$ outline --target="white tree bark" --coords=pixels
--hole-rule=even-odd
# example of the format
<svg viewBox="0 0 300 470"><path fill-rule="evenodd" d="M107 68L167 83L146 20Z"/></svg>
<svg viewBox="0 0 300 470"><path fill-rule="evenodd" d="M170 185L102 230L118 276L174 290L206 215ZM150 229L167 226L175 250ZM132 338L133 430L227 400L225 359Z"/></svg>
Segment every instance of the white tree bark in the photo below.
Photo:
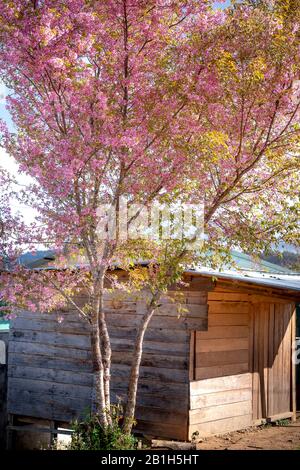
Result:
<svg viewBox="0 0 300 470"><path fill-rule="evenodd" d="M107 419L106 406L104 384L104 370L102 361L102 357L100 345L100 336L98 320L98 316L94 315L91 326L91 348L92 352L93 372L93 385L94 389L93 400L94 401L93 406L100 419L100 423L105 427L108 423Z"/></svg>
<svg viewBox="0 0 300 470"><path fill-rule="evenodd" d="M153 296L151 301L147 308L146 312L143 316L138 329L134 347L132 364L131 367L129 381L126 408L124 418L123 428L126 433L130 434L133 426L136 406L138 384L140 372L140 368L143 350L143 343L145 334L150 321L158 306L158 301L161 294L157 291Z"/></svg>

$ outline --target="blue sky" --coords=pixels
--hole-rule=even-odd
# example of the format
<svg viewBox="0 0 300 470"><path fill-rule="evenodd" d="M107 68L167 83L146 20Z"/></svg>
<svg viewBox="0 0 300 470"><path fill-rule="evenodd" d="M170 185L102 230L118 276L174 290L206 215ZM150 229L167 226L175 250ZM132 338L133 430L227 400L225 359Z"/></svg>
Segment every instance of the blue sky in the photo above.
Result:
<svg viewBox="0 0 300 470"><path fill-rule="evenodd" d="M23 186L29 183L30 179L24 174L20 174L17 164L14 159L7 154L3 148L0 148L0 166L11 173L15 178L19 184ZM13 124L9 113L6 108L5 97L9 91L4 85L4 84L0 82L0 119L4 120L8 126L9 130L13 130ZM19 203L13 198L10 202L13 211L20 212L22 213L27 222L34 222L35 214L33 210L27 206L23 205Z"/></svg>
<svg viewBox="0 0 300 470"><path fill-rule="evenodd" d="M223 9L230 5L231 1L230 0L226 0L222 2L215 2L214 5L216 8L220 8Z"/></svg>
<svg viewBox="0 0 300 470"><path fill-rule="evenodd" d="M13 127L13 126L9 112L6 109L5 98L8 93L8 90L3 83L0 82L0 119L4 120L10 129L14 128ZM17 167L12 158L11 158L5 153L3 149L0 149L0 166L12 171L15 174Z"/></svg>
<svg viewBox="0 0 300 470"><path fill-rule="evenodd" d="M8 112L5 108L5 97L8 93L8 91L4 84L0 82L0 118L2 119L11 127L12 125L9 113Z"/></svg>

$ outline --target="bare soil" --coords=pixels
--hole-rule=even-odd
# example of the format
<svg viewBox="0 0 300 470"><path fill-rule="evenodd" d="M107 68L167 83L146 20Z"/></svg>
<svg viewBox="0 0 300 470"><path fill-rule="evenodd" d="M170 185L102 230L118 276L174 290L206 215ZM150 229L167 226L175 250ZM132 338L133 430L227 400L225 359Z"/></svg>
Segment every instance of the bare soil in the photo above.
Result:
<svg viewBox="0 0 300 470"><path fill-rule="evenodd" d="M286 425L266 425L258 427L249 428L245 430L229 433L225 435L211 437L204 439L196 445L197 450L282 450L300 450L300 417L298 416L297 422Z"/></svg>

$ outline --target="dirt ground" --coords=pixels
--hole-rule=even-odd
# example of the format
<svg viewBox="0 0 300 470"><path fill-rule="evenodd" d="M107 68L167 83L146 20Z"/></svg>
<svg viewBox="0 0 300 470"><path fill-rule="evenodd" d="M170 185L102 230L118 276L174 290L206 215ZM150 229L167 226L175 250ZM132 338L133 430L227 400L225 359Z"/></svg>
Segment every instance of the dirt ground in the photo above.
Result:
<svg viewBox="0 0 300 470"><path fill-rule="evenodd" d="M197 444L197 449L214 450L269 450L300 450L300 417L298 416L297 421L284 426L280 425L267 425L255 428L250 428L246 430L238 431L226 434L226 435L207 438Z"/></svg>

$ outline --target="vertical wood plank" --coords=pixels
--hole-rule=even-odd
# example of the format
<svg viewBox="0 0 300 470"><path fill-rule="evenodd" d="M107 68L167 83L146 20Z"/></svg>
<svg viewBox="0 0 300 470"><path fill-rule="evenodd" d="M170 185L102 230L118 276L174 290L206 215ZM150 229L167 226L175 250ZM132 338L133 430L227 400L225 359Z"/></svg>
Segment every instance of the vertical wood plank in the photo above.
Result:
<svg viewBox="0 0 300 470"><path fill-rule="evenodd" d="M265 330L266 320L265 318L266 304L262 303L260 305L260 310L259 314L260 318L259 339L260 337L259 344L259 369L260 391L260 409L261 417L264 418L266 417L267 409L266 391L265 374Z"/></svg>
<svg viewBox="0 0 300 470"><path fill-rule="evenodd" d="M190 336L190 344L189 363L189 380L191 381L195 380L195 366L196 368L195 359L195 352L196 336L197 332L195 331L191 331Z"/></svg>
<svg viewBox="0 0 300 470"><path fill-rule="evenodd" d="M257 366L258 376L259 389L258 400L258 412L259 418L263 418L264 417L263 412L263 396L264 392L263 387L263 379L262 381L263 371L262 367L263 359L263 330L262 309L262 305L260 302L259 306L258 315L258 345L257 343L258 351L258 362Z"/></svg>
<svg viewBox="0 0 300 470"><path fill-rule="evenodd" d="M296 365L295 361L291 360L291 410L293 414L292 417L292 421L295 422L296 420L296 409L297 411L296 402ZM293 310L291 318L291 341L292 345L294 344L296 336L296 312L295 305L293 305Z"/></svg>
<svg viewBox="0 0 300 470"><path fill-rule="evenodd" d="M274 413L274 383L273 372L274 350L274 322L275 308L274 304L269 304L269 320L268 343L269 348L268 355L268 411L267 409L268 416L272 416Z"/></svg>
<svg viewBox="0 0 300 470"><path fill-rule="evenodd" d="M264 399L263 398L265 418L268 414L268 392L269 388L268 377L268 350L269 346L268 342L269 320L269 303L263 303L263 323L264 321L263 330L263 385Z"/></svg>
<svg viewBox="0 0 300 470"><path fill-rule="evenodd" d="M56 437L57 439L57 434L54 434L54 433L56 429L56 424L54 420L51 420L50 423L50 437L49 435L50 441L50 448L52 449L55 443Z"/></svg>
<svg viewBox="0 0 300 470"><path fill-rule="evenodd" d="M277 372L278 380L279 384L277 393L278 397L278 414L284 412L283 394L284 386L285 388L283 371L284 365L284 318L285 308L284 304L279 306L280 310L279 323L280 339L279 337L280 344L278 353L279 359Z"/></svg>
<svg viewBox="0 0 300 470"><path fill-rule="evenodd" d="M284 412L285 412L290 401L291 393L291 366L292 368L291 359L291 323L292 309L292 305L288 304L284 306L284 327L283 350L283 368L282 372L283 376L283 385L282 408Z"/></svg>
<svg viewBox="0 0 300 470"><path fill-rule="evenodd" d="M252 420L256 419L254 415L254 383L254 307L253 303L250 303L249 306L249 370L251 374L252 394Z"/></svg>
<svg viewBox="0 0 300 470"><path fill-rule="evenodd" d="M260 397L260 392L259 369L259 354L260 350L259 346L260 338L259 333L260 315L260 306L258 303L254 305L254 350L253 371L254 369L253 376L253 417L255 421L261 418Z"/></svg>
<svg viewBox="0 0 300 470"><path fill-rule="evenodd" d="M254 308L253 303L249 304L249 370L253 375L253 365L254 355L253 351L254 341Z"/></svg>
<svg viewBox="0 0 300 470"><path fill-rule="evenodd" d="M279 414L279 406L278 397L280 386L278 374L280 358L280 313L281 315L280 309L280 305L275 303L274 309L275 307L274 322L274 359L272 368L273 370L274 385L273 392L273 415Z"/></svg>
<svg viewBox="0 0 300 470"><path fill-rule="evenodd" d="M13 426L14 422L14 415L9 413L8 416L8 423L6 441L6 450L12 450L13 448L13 442L14 432L11 428L10 430L10 426Z"/></svg>
<svg viewBox="0 0 300 470"><path fill-rule="evenodd" d="M257 315L257 304L255 304L254 317L253 316L254 323L253 328L254 332L254 336L253 349L254 347L253 356L253 419L255 420L259 419L258 408L258 388L259 384L258 379L258 350L257 346L258 342L257 335L257 322L258 324Z"/></svg>

